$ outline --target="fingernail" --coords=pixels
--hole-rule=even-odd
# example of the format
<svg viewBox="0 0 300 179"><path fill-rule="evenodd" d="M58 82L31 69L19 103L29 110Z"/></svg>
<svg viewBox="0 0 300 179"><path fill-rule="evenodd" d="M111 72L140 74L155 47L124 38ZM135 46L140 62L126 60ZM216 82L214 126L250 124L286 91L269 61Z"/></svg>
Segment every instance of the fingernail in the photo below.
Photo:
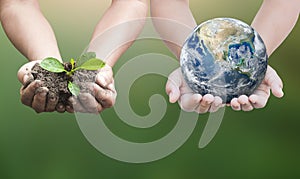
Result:
<svg viewBox="0 0 300 179"><path fill-rule="evenodd" d="M206 101L206 104L211 104L213 102L209 101Z"/></svg>
<svg viewBox="0 0 300 179"><path fill-rule="evenodd" d="M48 94L46 92L42 92L40 95L43 97L44 97Z"/></svg>
<svg viewBox="0 0 300 179"><path fill-rule="evenodd" d="M173 94L171 91L169 94L169 100L172 104Z"/></svg>
<svg viewBox="0 0 300 179"><path fill-rule="evenodd" d="M280 88L280 89L281 96L285 95L284 94L283 90Z"/></svg>
<svg viewBox="0 0 300 179"><path fill-rule="evenodd" d="M23 81L24 83L28 81L29 78L28 75L25 75Z"/></svg>

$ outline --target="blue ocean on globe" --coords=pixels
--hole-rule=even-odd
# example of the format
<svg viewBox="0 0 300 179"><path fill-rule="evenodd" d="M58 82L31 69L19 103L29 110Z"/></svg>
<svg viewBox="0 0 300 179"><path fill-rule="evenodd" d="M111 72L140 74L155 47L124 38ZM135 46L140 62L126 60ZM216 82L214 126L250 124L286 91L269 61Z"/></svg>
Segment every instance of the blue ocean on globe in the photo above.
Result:
<svg viewBox="0 0 300 179"><path fill-rule="evenodd" d="M209 94L221 97L224 103L229 103L232 99L241 95L251 95L264 79L267 68L267 58L266 48L259 34L251 27L245 23L239 20L230 18L217 18L206 21L198 26L187 39L181 51L180 62L182 73L187 84L193 91L202 95Z"/></svg>

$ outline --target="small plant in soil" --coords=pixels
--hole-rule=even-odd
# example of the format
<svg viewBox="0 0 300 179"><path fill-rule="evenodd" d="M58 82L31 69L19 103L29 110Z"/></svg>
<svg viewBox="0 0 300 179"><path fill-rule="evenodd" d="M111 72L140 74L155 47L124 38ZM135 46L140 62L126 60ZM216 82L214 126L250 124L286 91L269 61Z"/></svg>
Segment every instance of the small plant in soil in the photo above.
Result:
<svg viewBox="0 0 300 179"><path fill-rule="evenodd" d="M95 82L95 77L99 69L105 66L105 63L101 60L96 58L96 54L93 52L89 52L80 56L78 60L71 59L69 62L63 63L56 59L51 57L42 60L40 64L35 64L32 69L32 74L35 80L40 80L43 82L43 86L49 88L48 98L58 98L58 102L68 106L68 98L73 95L76 96L81 92L91 92L87 84L91 82Z"/></svg>

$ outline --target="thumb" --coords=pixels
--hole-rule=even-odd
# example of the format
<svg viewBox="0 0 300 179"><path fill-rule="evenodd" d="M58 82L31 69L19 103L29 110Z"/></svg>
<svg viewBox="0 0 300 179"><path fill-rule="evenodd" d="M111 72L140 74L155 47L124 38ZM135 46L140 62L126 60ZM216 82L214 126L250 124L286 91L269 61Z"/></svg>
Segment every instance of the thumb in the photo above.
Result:
<svg viewBox="0 0 300 179"><path fill-rule="evenodd" d="M182 80L180 75L180 70L176 69L178 70L176 70L170 74L166 85L166 92L169 96L169 99L170 103L174 103L179 100L180 94L180 88L182 85Z"/></svg>
<svg viewBox="0 0 300 179"><path fill-rule="evenodd" d="M19 81L23 84L26 82L27 78L25 75L29 75L31 72L32 67L37 63L39 62L35 61L31 61L31 62L24 64L18 71L17 76Z"/></svg>
<svg viewBox="0 0 300 179"><path fill-rule="evenodd" d="M171 84L169 85L167 84L166 88L170 88L169 89L167 93L169 95L169 99L170 103L174 103L177 102L180 96L180 91L178 87Z"/></svg>
<svg viewBox="0 0 300 179"><path fill-rule="evenodd" d="M268 67L265 79L266 79L265 81L267 85L271 88L272 94L277 97L280 98L284 96L284 93L282 89L283 89L283 83L281 79L277 73L272 67L268 66Z"/></svg>
<svg viewBox="0 0 300 179"><path fill-rule="evenodd" d="M106 64L103 68L100 69L96 76L96 83L102 87L106 87L111 84L113 83L113 74L112 67L110 67L110 66Z"/></svg>

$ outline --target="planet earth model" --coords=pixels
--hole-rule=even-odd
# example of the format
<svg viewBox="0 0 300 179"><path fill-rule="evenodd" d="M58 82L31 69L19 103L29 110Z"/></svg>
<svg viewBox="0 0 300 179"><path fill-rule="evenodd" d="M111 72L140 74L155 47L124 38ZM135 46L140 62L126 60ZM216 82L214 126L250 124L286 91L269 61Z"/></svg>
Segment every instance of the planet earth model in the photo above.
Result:
<svg viewBox="0 0 300 179"><path fill-rule="evenodd" d="M188 85L193 91L202 95L209 94L221 97L224 103L229 103L232 99L241 95L251 95L264 79L267 68L267 58L266 48L259 34L251 27L242 21L230 18L216 18L211 20L206 21L198 26L188 38L185 43L182 49L180 59L180 63L183 76Z"/></svg>

